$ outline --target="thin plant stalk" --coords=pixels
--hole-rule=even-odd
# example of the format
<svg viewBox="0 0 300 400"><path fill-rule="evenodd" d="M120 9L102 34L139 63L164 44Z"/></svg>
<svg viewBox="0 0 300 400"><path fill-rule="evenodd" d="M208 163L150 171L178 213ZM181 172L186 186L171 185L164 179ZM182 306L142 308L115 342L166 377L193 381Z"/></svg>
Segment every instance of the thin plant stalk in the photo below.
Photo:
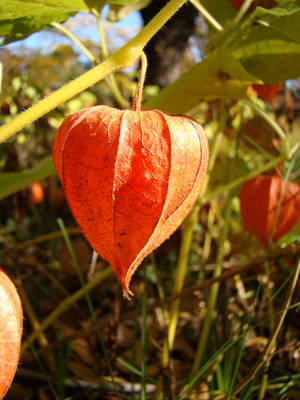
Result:
<svg viewBox="0 0 300 400"><path fill-rule="evenodd" d="M20 280L17 283L18 290L22 303L22 305L29 320L34 331L40 329L40 323L33 309L29 299L26 293ZM49 349L46 349L45 356L50 371L53 375L55 371L55 362L52 354ZM38 337L38 341L41 347L48 347L49 343L44 333L45 332L40 332Z"/></svg>
<svg viewBox="0 0 300 400"><path fill-rule="evenodd" d="M84 295L86 299L87 305L92 318L93 323L97 336L98 340L104 356L112 381L113 385L115 385L111 362L110 362L102 335L99 328L99 324L97 322L96 316L92 301L89 292L85 291ZM58 219L58 223L61 230L62 230L63 236L74 266L80 281L82 287L85 287L85 284L82 272L80 267L69 237L65 228L64 223L62 219Z"/></svg>
<svg viewBox="0 0 300 400"><path fill-rule="evenodd" d="M201 365L203 358L210 330L211 325L213 320L213 316L215 309L219 288L220 283L214 283L210 288L208 296L207 309L200 338L199 339L198 345L192 368L192 374L196 373ZM228 235L229 221L231 213L231 202L228 198L225 210L224 224L220 233L218 243L218 250L214 272L213 278L221 276L223 270L224 250L224 243Z"/></svg>
<svg viewBox="0 0 300 400"><path fill-rule="evenodd" d="M205 203L210 201L210 200L238 187L245 182L253 178L258 175L271 169L278 165L282 161L286 159L285 155L280 155L267 163L263 164L257 168L253 169L248 173L224 185L218 186L218 188L208 193L202 197L198 199L198 202Z"/></svg>
<svg viewBox="0 0 300 400"><path fill-rule="evenodd" d="M53 22L51 25L71 39L90 60L94 64L98 64L98 60L90 50L71 32L61 24ZM121 93L116 82L114 75L109 75L105 79L115 99L121 107L125 108L128 106L128 102L124 98ZM102 48L103 56L104 54L104 59L108 58L107 46L106 48L104 33L102 29L102 25L97 23L98 28L101 27L101 35L100 33L101 40L101 44L105 49L105 53Z"/></svg>
<svg viewBox="0 0 300 400"><path fill-rule="evenodd" d="M51 25L70 39L73 43L77 45L77 46L87 57L93 64L97 64L98 63L96 58L94 55L73 33L60 23L52 22Z"/></svg>
<svg viewBox="0 0 300 400"><path fill-rule="evenodd" d="M105 34L101 18L101 11L95 10L97 9L92 8L92 12L96 19L97 26L99 34L100 40L100 44L104 60L108 58L109 56L108 48L107 47ZM128 102L123 96L119 88L114 75L110 74L106 79L107 82L111 90L114 97L118 103L122 108L127 108L128 106Z"/></svg>
<svg viewBox="0 0 300 400"><path fill-rule="evenodd" d="M66 312L88 292L100 284L105 279L112 274L112 270L109 266L97 274L94 279L86 284L78 290L68 297L66 298L43 320L38 328L35 328L34 332L24 341L21 347L21 354L23 354L28 348L39 336L43 332L50 326L54 323L56 319Z"/></svg>
<svg viewBox="0 0 300 400"><path fill-rule="evenodd" d="M4 142L27 125L36 120L55 108L103 79L112 73L123 68L128 67L139 57L143 49L147 43L176 12L187 0L170 0L143 29L132 39L120 49L110 56L109 58L56 91L28 109L0 128L0 143Z"/></svg>
<svg viewBox="0 0 300 400"><path fill-rule="evenodd" d="M299 258L294 274L291 279L290 284L285 297L283 307L281 312L276 321L270 338L265 348L258 361L251 370L250 372L236 388L234 389L233 394L235 396L254 378L260 369L265 363L269 359L271 359L275 349L274 345L275 345L277 338L291 304L292 298L296 288L299 277L300 269L300 258Z"/></svg>
<svg viewBox="0 0 300 400"><path fill-rule="evenodd" d="M189 0L191 4L195 5L194 6L203 16L209 23L212 26L217 30L219 31L223 31L223 28L219 23L208 11L202 4L199 0Z"/></svg>
<svg viewBox="0 0 300 400"><path fill-rule="evenodd" d="M176 269L176 273L172 293L172 295L176 295L182 290L184 282L184 278L187 270L188 260L191 248L193 234L198 220L198 216L200 208L200 204L194 206L191 212L184 223L183 235ZM165 368L169 365L169 352L172 351L174 343L180 306L180 299L176 299L171 306L167 339L164 341L162 359L162 367ZM199 197L201 198L207 189L209 178L213 169L217 156L222 138L223 129L225 121L224 117L224 103L222 102L221 112L222 118L219 129L214 139L212 146L207 174L202 186Z"/></svg>
<svg viewBox="0 0 300 400"><path fill-rule="evenodd" d="M259 107L252 101L245 99L242 103L246 104L255 111L255 113L261 116L270 126L277 134L281 141L283 149L283 152L286 157L289 157L289 143L287 137L285 133L278 123L266 112L260 107Z"/></svg>
<svg viewBox="0 0 300 400"><path fill-rule="evenodd" d="M254 0L245 0L240 9L236 15L235 20L234 18L234 23L237 24L239 23L248 10Z"/></svg>
<svg viewBox="0 0 300 400"><path fill-rule="evenodd" d="M142 319L141 342L142 351L141 364L141 396L141 400L146 400L147 396L146 385L146 365L147 343L147 286L146 269L144 269L144 281L143 279L144 284L142 302Z"/></svg>

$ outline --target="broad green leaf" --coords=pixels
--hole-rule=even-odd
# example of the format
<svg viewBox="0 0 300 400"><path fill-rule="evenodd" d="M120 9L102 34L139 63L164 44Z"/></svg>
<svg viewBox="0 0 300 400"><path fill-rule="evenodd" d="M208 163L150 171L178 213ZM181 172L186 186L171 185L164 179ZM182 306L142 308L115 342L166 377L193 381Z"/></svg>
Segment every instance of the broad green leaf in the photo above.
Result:
<svg viewBox="0 0 300 400"><path fill-rule="evenodd" d="M133 3L137 1L138 0L109 0L105 2L108 2L106 3L120 5L125 5Z"/></svg>
<svg viewBox="0 0 300 400"><path fill-rule="evenodd" d="M236 14L236 10L232 7L231 2L230 0L201 0L202 5L208 10L208 11L221 25L225 26L225 25L228 21L233 19ZM209 23L208 26L210 26Z"/></svg>
<svg viewBox="0 0 300 400"><path fill-rule="evenodd" d="M16 172L0 173L0 200L32 184L34 181L41 180L49 176L54 174L54 169L52 161L52 157L48 157L36 164L33 168L26 170L22 172Z"/></svg>
<svg viewBox="0 0 300 400"><path fill-rule="evenodd" d="M143 105L147 108L158 108L164 111L176 113L183 113L195 107L201 100L224 99L237 99L245 97L248 85L254 83L259 83L259 81L249 74L237 60L229 54L223 53L218 53L195 65L172 84L160 91L158 95L149 100Z"/></svg>
<svg viewBox="0 0 300 400"><path fill-rule="evenodd" d="M83 0L6 0L0 3L0 36L4 37L3 44L8 43L25 38L32 33L42 29L49 28L51 22L62 22L71 16L81 11L88 11L88 7Z"/></svg>
<svg viewBox="0 0 300 400"><path fill-rule="evenodd" d="M114 5L118 5L123 6L132 3L136 2L138 0L85 0L83 1L87 4L88 8L95 8L100 10L103 6L106 3Z"/></svg>
<svg viewBox="0 0 300 400"><path fill-rule="evenodd" d="M265 83L279 83L289 79L300 77L300 31L299 27L300 15L300 0L294 1L281 2L282 6L268 10L258 7L256 11L241 24L230 29L226 32L219 34L210 44L209 49L220 48L229 52L240 61L248 72L260 79Z"/></svg>

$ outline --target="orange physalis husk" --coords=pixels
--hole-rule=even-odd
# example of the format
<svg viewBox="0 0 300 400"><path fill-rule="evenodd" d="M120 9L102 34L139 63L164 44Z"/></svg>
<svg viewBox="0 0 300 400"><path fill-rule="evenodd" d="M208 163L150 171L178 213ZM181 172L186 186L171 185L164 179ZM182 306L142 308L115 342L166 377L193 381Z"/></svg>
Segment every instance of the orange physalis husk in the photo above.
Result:
<svg viewBox="0 0 300 400"><path fill-rule="evenodd" d="M245 227L266 247L269 247L280 238L291 230L296 223L300 215L300 186L293 182L286 182L277 175L270 176L266 175L259 175L254 178L246 182L242 187L240 193L240 199L241 213Z"/></svg>
<svg viewBox="0 0 300 400"><path fill-rule="evenodd" d="M105 106L95 106L71 114L63 122L56 136L53 146L53 159L57 173L63 185L70 208L84 235L98 254L110 263L125 291L129 293L129 286L132 275L143 259L173 233L189 212L198 195L207 168L208 156L208 146L206 136L201 126L194 119L184 116L171 115L154 110L131 111L112 108Z"/></svg>
<svg viewBox="0 0 300 400"><path fill-rule="evenodd" d="M3 270L0 267L0 400L4 397L14 377L18 364L19 360L21 339L22 335L23 317L21 303L16 289L13 283Z"/></svg>
<svg viewBox="0 0 300 400"><path fill-rule="evenodd" d="M279 92L283 86L283 84L253 84L252 87L254 89L258 96L269 102L271 104L273 104Z"/></svg>

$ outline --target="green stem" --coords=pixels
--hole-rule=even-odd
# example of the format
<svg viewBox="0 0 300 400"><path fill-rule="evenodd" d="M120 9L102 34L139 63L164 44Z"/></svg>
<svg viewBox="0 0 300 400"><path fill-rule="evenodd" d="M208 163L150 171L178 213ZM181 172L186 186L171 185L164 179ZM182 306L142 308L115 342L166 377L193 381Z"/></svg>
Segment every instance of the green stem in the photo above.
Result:
<svg viewBox="0 0 300 400"><path fill-rule="evenodd" d="M223 31L223 28L208 11L202 4L199 0L189 0L194 6L203 16L215 29L219 31Z"/></svg>
<svg viewBox="0 0 300 400"><path fill-rule="evenodd" d="M148 62L147 64L147 59L146 55L143 51L141 54L141 68L138 82L134 99L132 107L133 110L138 111L142 108L141 107L143 92L144 85Z"/></svg>
<svg viewBox="0 0 300 400"><path fill-rule="evenodd" d="M146 269L145 267L143 276L144 275L143 280L144 284L142 302L142 318L141 341L142 353L141 360L141 400L146 400L147 396L146 389L146 365L147 343L147 286Z"/></svg>
<svg viewBox="0 0 300 400"><path fill-rule="evenodd" d="M224 185L220 186L215 190L211 192L207 193L208 194L198 200L202 204L208 202L215 197L219 196L239 186L245 182L266 171L270 169L275 167L279 162L284 160L285 156L284 155L280 155L269 162L251 171L247 174L235 180Z"/></svg>
<svg viewBox="0 0 300 400"><path fill-rule="evenodd" d="M88 88L103 79L111 73L123 68L130 66L140 55L144 47L147 43L155 34L175 13L185 2L185 0L170 0L162 10L132 39L125 45L106 60L74 80L22 113L5 125L0 128L0 143L6 141L14 134L23 128L29 123L34 121L55 108Z"/></svg>
<svg viewBox="0 0 300 400"><path fill-rule="evenodd" d="M247 100L246 99L242 101L249 106L251 108L266 121L277 134L279 137L282 143L283 147L283 154L285 154L288 158L289 156L289 144L285 133L278 123L266 112L261 108L256 105L253 101Z"/></svg>
<svg viewBox="0 0 300 400"><path fill-rule="evenodd" d="M260 358L249 373L240 384L236 387L232 396L236 396L255 376L260 369L268 359L272 357L272 353L273 353L275 349L275 345L277 338L282 326L287 313L289 309L294 292L299 278L300 268L300 260L299 258L294 274L292 278L285 298L283 307L281 313L278 318L275 324L269 340Z"/></svg>
<svg viewBox="0 0 300 400"><path fill-rule="evenodd" d="M203 326L196 353L194 360L191 374L196 373L200 366L203 359L204 353L206 346L213 318L216 303L219 290L220 283L216 283L211 286L208 296L207 309ZM229 222L231 211L231 203L229 198L226 205L224 224L221 230L218 242L218 252L213 277L215 278L221 276L223 268L224 252L224 243L227 237L228 233Z"/></svg>
<svg viewBox="0 0 300 400"><path fill-rule="evenodd" d="M192 240L194 229L198 219L199 208L198 206L193 208L193 209L186 221L185 220L183 235L176 272L175 279L173 287L172 294L175 295L181 291L184 283L184 280L187 267L188 261ZM170 314L170 319L168 327L168 352L170 352L173 348L178 318L180 306L180 299L178 299L172 303ZM168 356L165 362L167 362ZM168 365L164 365L165 368Z"/></svg>
<svg viewBox="0 0 300 400"><path fill-rule="evenodd" d="M91 11L94 16L95 16L98 30L99 33L100 43L101 48L103 57L104 60L108 58L109 56L108 48L107 47L105 35L102 22L101 19L101 8L100 12L93 8ZM117 83L115 78L113 74L110 74L106 79L108 85L114 97L118 103L122 108L128 108L128 103L126 99L125 99L120 91Z"/></svg>
<svg viewBox="0 0 300 400"><path fill-rule="evenodd" d="M97 26L99 34L101 50L102 50L102 55L104 59L107 59L109 56L108 48L107 47L105 35L101 19L101 11L99 12L95 9L94 8L91 10L96 19Z"/></svg>
<svg viewBox="0 0 300 400"><path fill-rule="evenodd" d="M254 0L245 0L240 9L236 15L234 20L234 24L238 24L246 13L253 1Z"/></svg>
<svg viewBox="0 0 300 400"><path fill-rule="evenodd" d="M77 45L80 49L89 59L92 63L97 64L97 62L96 58L93 54L77 37L71 32L61 24L54 22L50 24L72 40L73 43Z"/></svg>
<svg viewBox="0 0 300 400"><path fill-rule="evenodd" d="M198 220L198 214L201 206L199 202L193 207L192 211L187 218L184 225L183 234L176 271L175 279L172 294L173 296L181 292L184 283L184 279L187 267L189 254L191 248L193 233ZM168 329L168 337L164 342L162 358L162 365L165 369L169 363L169 353L173 348L179 312L180 306L180 299L176 299L171 306ZM206 190L208 185L209 179L213 169L221 143L225 119L223 118L224 114L224 104L222 101L221 105L222 113L221 111L222 118L219 129L216 135L215 135L210 156L208 170L200 192L199 198L201 198L203 194Z"/></svg>

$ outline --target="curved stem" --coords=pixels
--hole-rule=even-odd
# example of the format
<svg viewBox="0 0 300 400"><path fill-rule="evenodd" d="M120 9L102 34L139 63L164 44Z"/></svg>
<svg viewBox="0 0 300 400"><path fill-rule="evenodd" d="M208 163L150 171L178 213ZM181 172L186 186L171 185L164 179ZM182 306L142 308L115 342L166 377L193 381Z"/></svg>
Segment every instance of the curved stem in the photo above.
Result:
<svg viewBox="0 0 300 400"><path fill-rule="evenodd" d="M194 6L203 16L215 29L219 31L223 31L223 28L216 20L208 11L202 4L199 0L189 0Z"/></svg>
<svg viewBox="0 0 300 400"><path fill-rule="evenodd" d="M246 99L242 101L249 106L251 108L259 115L272 127L279 137L282 143L283 147L283 152L288 158L289 154L289 150L288 141L285 133L278 123L267 113L259 107L252 101Z"/></svg>
<svg viewBox="0 0 300 400"><path fill-rule="evenodd" d="M283 161L286 157L283 155L281 155L267 163L262 165L259 167L251 171L247 174L235 180L217 188L217 189L213 191L208 193L203 197L199 198L198 202L201 204L208 202L215 197L219 196L224 193L239 186L245 182L266 171L277 166L279 162Z"/></svg>
<svg viewBox="0 0 300 400"><path fill-rule="evenodd" d="M185 0L171 0L166 5L138 34L119 50L103 62L74 80L22 113L5 125L0 128L0 143L5 141L29 123L34 121L55 108L103 79L111 73L123 68L130 66L140 55L144 47L152 37L175 13L185 2Z"/></svg>
<svg viewBox="0 0 300 400"><path fill-rule="evenodd" d="M146 55L143 50L141 54L141 68L138 82L134 99L133 103L132 108L135 111L140 111L141 107L142 98L144 85L148 62L147 64L147 59Z"/></svg>
<svg viewBox="0 0 300 400"><path fill-rule="evenodd" d="M96 17L96 22L99 34L100 44L102 52L103 59L107 59L109 56L108 47L107 49L106 39L101 18L101 14L102 8L99 13L99 11L93 8L91 10L92 14ZM119 88L113 73L106 78L106 81L115 99L122 108L128 108L128 102L123 96Z"/></svg>
<svg viewBox="0 0 300 400"><path fill-rule="evenodd" d="M77 45L80 49L89 59L92 63L97 64L97 62L96 58L93 54L77 37L65 27L61 24L60 23L52 22L51 25L68 37L68 38L72 40L73 43Z"/></svg>

